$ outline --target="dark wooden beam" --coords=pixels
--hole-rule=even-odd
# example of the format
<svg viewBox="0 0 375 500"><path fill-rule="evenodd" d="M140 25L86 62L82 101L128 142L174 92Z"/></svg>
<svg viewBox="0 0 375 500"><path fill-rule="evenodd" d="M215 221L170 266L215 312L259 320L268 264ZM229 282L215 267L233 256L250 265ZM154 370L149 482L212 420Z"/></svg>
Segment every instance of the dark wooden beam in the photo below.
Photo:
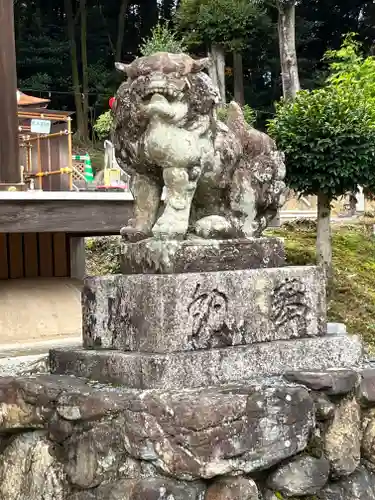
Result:
<svg viewBox="0 0 375 500"><path fill-rule="evenodd" d="M92 235L119 234L120 228L127 224L133 212L133 201L84 200L80 201L74 200L54 200L44 201L32 200L28 201L10 200L0 200L0 233L59 232L74 233L87 236Z"/></svg>
<svg viewBox="0 0 375 500"><path fill-rule="evenodd" d="M5 183L17 183L21 182L20 169L18 155L18 129L17 106L17 96L16 57L15 50L14 21L13 0L0 0L0 182Z"/></svg>

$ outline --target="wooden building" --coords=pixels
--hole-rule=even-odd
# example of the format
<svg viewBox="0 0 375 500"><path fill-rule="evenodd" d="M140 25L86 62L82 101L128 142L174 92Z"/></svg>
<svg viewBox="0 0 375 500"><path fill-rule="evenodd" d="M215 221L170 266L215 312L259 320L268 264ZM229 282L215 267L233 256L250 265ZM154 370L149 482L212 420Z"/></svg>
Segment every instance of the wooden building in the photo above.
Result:
<svg viewBox="0 0 375 500"><path fill-rule="evenodd" d="M120 228L127 223L132 213L133 199L130 193L122 192L107 193L85 192L48 192L28 191L4 192L0 193L0 279L7 279L37 277L70 277L82 278L84 273L83 256L83 238L87 236L119 234Z"/></svg>
<svg viewBox="0 0 375 500"><path fill-rule="evenodd" d="M104 234L118 234L121 227L126 224L132 210L132 196L125 192L106 193L69 191L69 175L60 172L70 166L72 157L71 138L71 113L48 110L49 100L26 95L17 88L13 16L13 0L0 0L0 95L8 97L0 101L0 279L83 276L84 270L77 265L77 254L82 251L83 237ZM32 177L35 181L35 188L41 187L43 191L26 191L25 187ZM41 130L35 130L33 120L40 120ZM50 122L45 130L45 122Z"/></svg>
<svg viewBox="0 0 375 500"><path fill-rule="evenodd" d="M78 192L72 190L72 166L71 113L46 109L50 101L29 96L17 90L18 142L19 182L4 184L0 194L0 280L28 278L82 278L84 274L84 236L110 234L118 234L120 229L128 220L132 206L132 198L129 193L119 192ZM26 190L33 183L34 190ZM0 180L3 169L0 163Z"/></svg>
<svg viewBox="0 0 375 500"><path fill-rule="evenodd" d="M23 106L18 104L19 146L19 161L21 172L21 181L28 186L33 182L34 188L45 191L65 191L72 190L72 179L73 175L72 154L71 112L49 110L45 108L34 107L33 105ZM39 130L43 127L47 129L44 133Z"/></svg>

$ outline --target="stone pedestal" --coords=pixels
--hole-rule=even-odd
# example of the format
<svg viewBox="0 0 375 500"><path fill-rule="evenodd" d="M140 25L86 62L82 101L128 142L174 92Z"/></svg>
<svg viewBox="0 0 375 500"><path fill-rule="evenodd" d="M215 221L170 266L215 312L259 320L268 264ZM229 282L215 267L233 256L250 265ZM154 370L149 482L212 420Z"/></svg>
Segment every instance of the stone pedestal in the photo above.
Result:
<svg viewBox="0 0 375 500"><path fill-rule="evenodd" d="M283 241L279 238L257 238L238 240L214 240L194 239L182 241L173 240L169 241L157 240L149 238L136 244L123 243L121 254L121 271L125 274L150 274L191 273L233 270L267 268L284 266L285 254Z"/></svg>
<svg viewBox="0 0 375 500"><path fill-rule="evenodd" d="M289 371L302 370L323 370L329 368L344 368L360 365L362 358L362 345L360 339L356 337L341 336L337 337L328 336L307 339L267 342L246 346L230 347L222 349L206 349L190 352L177 352L164 354L137 352L128 353L112 350L87 350L83 349L69 350L60 349L52 350L50 356L51 366L54 373L67 374L93 379L103 383L114 384L136 389L177 389L203 387L229 383L245 383L258 377L282 374Z"/></svg>
<svg viewBox="0 0 375 500"><path fill-rule="evenodd" d="M160 353L217 348L281 340L316 337L326 333L325 288L319 272L315 267L287 267L280 268L158 275L149 274L117 275L86 279L83 291L83 338L85 348L117 349L124 351L138 351L150 353Z"/></svg>
<svg viewBox="0 0 375 500"><path fill-rule="evenodd" d="M0 378L0 500L275 500L280 499L375 500L375 370L360 370L363 361L361 340L346 334L341 327L326 324L325 287L317 267L286 267L282 240L271 238L219 241L194 238L183 241L146 240L122 245L122 275L86 279L83 294L83 349L50 351L50 374ZM183 240L190 224L200 236L260 234L278 208L284 189L285 166L283 156L269 137L246 125L240 106L230 103L226 128L216 120L214 109L218 91L202 71L209 59L192 60L187 54L160 53L115 66L128 75L116 96L116 154L133 175L135 223L121 233L133 242L152 227L151 234ZM155 222L162 186L166 189L164 212Z"/></svg>
<svg viewBox="0 0 375 500"><path fill-rule="evenodd" d="M325 285L319 270L314 267L284 267L284 252L282 240L274 238L255 239L234 241L193 240L177 241L146 240L136 243L123 245L122 266L124 274L86 279L82 295L83 313L83 350L52 350L50 357L53 372L89 378L103 383L118 384L135 389L176 389L205 387L219 384L242 383L261 376L278 376L288 371L351 367L361 364L362 348L360 340L343 335L327 335Z"/></svg>
<svg viewBox="0 0 375 500"><path fill-rule="evenodd" d="M368 426L364 448L375 464L372 449L375 416L359 406L375 406L371 389L375 371L363 372L370 382L361 381L360 370L363 363L362 343L358 337L348 335L342 325L326 324L325 286L317 267L285 267L283 246L281 240L264 238L259 240L218 242L206 241L166 242L149 240L124 246L122 260L123 274L86 279L82 295L84 348L78 349L55 349L50 352L51 376L16 383L9 379L0 389L12 406L3 408L4 417L0 432L12 431L16 414L23 427L39 429L31 437L21 435L5 453L5 459L17 464L10 472L9 484L16 484L12 470L23 470L22 453L25 448L49 450L57 443L60 453L50 466L60 478L55 489L66 489L69 500L98 500L143 500L147 498L158 500L272 500L280 497L331 499L331 491L338 490L340 499L353 477L355 492L363 482L363 494L353 497L359 500L375 500L375 480L365 467L360 470L361 422Z"/></svg>

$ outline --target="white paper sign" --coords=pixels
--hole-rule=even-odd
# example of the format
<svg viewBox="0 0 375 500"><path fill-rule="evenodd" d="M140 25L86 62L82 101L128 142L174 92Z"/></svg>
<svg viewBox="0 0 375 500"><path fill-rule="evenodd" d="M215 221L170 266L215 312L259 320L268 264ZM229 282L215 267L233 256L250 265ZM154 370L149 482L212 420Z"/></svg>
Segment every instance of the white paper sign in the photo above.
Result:
<svg viewBox="0 0 375 500"><path fill-rule="evenodd" d="M32 119L31 122L31 131L32 133L43 134L49 134L51 129L51 122L48 120L36 119Z"/></svg>

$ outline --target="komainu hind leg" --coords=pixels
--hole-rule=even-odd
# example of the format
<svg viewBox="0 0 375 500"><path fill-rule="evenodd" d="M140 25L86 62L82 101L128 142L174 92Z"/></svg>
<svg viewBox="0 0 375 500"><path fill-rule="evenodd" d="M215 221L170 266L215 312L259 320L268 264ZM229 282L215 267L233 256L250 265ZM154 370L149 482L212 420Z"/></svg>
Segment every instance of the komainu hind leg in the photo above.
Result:
<svg viewBox="0 0 375 500"><path fill-rule="evenodd" d="M244 168L240 167L234 174L230 185L227 189L225 200L220 211L221 215L209 215L201 218L195 224L195 233L200 237L207 239L211 238L215 239L219 238L224 239L244 238L253 236L257 225L255 221L256 213L256 194L252 186L251 179L251 174Z"/></svg>

